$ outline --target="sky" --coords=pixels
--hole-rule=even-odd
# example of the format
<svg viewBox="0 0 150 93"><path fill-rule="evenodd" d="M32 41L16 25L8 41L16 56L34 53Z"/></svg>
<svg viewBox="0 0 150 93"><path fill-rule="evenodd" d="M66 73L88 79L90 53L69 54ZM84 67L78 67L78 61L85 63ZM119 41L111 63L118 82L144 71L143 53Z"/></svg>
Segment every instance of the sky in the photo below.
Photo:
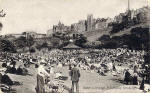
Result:
<svg viewBox="0 0 150 93"><path fill-rule="evenodd" d="M106 17L104 18L110 17L112 18L117 15L121 12L125 12L127 10L128 0L0 0L0 10L2 9L6 12L6 16L4 18L0 18L0 22L4 23L3 24L3 28L0 34L5 35L3 34L8 34L21 33L25 31L34 31L38 33L45 33L48 31L46 30L52 29L52 26L58 24L59 20L60 21L66 25L71 25L72 23L76 23L80 20L85 20L88 14L93 14L94 18L99 18ZM142 7L148 5L148 1L149 1L150 4L150 0L134 0L130 0L130 8L133 9L141 8Z"/></svg>

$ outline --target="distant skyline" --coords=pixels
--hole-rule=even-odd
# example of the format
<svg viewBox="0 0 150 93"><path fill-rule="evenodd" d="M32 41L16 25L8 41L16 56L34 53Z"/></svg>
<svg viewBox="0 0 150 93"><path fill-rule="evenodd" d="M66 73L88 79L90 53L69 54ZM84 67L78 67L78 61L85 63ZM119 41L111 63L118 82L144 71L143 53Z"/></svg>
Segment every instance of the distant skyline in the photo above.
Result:
<svg viewBox="0 0 150 93"><path fill-rule="evenodd" d="M4 26L0 34L4 34L21 33L25 31L34 31L40 33L46 33L48 29L51 29L53 25L56 25L60 21L66 25L71 25L72 23L76 23L80 20L85 20L88 14L93 14L94 18L105 18L109 17L112 18L120 13L124 12L127 10L128 6L128 0L0 0L0 10L3 9L6 13L6 14L5 18L0 18L0 22L2 22ZM150 3L150 0L130 0L130 8L132 9L136 9L146 6Z"/></svg>

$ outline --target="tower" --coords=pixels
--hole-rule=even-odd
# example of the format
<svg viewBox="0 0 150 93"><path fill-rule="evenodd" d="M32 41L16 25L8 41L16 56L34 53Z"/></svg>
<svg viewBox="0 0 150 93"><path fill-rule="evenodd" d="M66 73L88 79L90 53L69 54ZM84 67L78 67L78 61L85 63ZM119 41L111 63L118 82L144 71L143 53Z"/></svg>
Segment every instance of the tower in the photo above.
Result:
<svg viewBox="0 0 150 93"><path fill-rule="evenodd" d="M130 0L128 0L128 11L130 11Z"/></svg>
<svg viewBox="0 0 150 93"><path fill-rule="evenodd" d="M91 14L90 13L87 17L87 31L92 31L93 29L93 15Z"/></svg>
<svg viewBox="0 0 150 93"><path fill-rule="evenodd" d="M128 0L128 5L127 14L127 18L128 26L131 25L132 13L131 15L130 4L130 0Z"/></svg>
<svg viewBox="0 0 150 93"><path fill-rule="evenodd" d="M128 0L128 7L127 12L128 18L131 18L131 14L130 5L130 0Z"/></svg>

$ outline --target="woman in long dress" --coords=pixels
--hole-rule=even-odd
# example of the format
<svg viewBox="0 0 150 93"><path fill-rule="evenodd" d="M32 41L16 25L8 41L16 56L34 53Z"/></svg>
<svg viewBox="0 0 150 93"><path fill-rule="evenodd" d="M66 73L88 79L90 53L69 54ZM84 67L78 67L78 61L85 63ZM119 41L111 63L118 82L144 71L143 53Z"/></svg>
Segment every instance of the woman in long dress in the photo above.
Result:
<svg viewBox="0 0 150 93"><path fill-rule="evenodd" d="M49 75L45 69L43 65L40 65L38 69L37 80L37 82L36 93L45 93L45 87L44 89L45 80L46 75L48 78Z"/></svg>

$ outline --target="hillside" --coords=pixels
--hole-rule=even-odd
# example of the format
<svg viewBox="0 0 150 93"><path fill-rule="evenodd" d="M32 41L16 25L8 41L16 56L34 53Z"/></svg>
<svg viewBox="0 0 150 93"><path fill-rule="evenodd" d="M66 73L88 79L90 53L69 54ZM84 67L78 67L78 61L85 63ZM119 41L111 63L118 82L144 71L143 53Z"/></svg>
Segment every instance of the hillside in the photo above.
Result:
<svg viewBox="0 0 150 93"><path fill-rule="evenodd" d="M84 32L83 34L86 36L88 41L95 41L100 37L104 35L109 35L110 30L102 30L104 31L100 30L96 30L94 31Z"/></svg>
<svg viewBox="0 0 150 93"><path fill-rule="evenodd" d="M146 24L138 24L140 25L136 25L131 27L127 29L125 29L121 31L120 31L117 33L111 34L110 37L119 36L121 36L125 34L127 35L131 34L130 30L131 32L131 29L138 27L146 27Z"/></svg>
<svg viewBox="0 0 150 93"><path fill-rule="evenodd" d="M131 29L138 27L146 27L146 24L138 24L140 25L136 25L131 27L127 29L125 29L116 33L112 34L110 34L110 29L105 30L101 31L103 30L98 30L86 32L81 33L83 34L87 37L88 41L92 41L90 42L95 41L100 37L104 35L110 35L110 37L119 36L121 36L125 34L127 35L132 33L130 33Z"/></svg>

